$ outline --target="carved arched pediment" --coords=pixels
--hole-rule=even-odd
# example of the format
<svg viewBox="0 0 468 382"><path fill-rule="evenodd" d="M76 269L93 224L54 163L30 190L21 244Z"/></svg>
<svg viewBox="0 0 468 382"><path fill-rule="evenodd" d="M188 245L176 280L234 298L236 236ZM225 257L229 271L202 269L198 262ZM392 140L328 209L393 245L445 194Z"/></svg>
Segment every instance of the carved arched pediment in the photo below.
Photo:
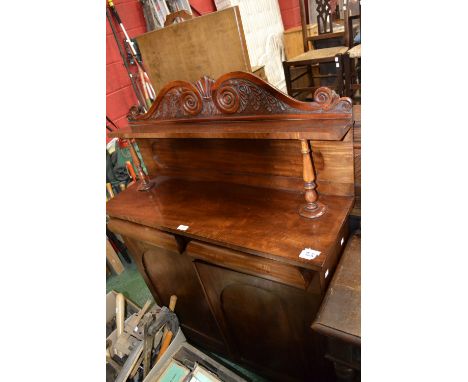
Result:
<svg viewBox="0 0 468 382"><path fill-rule="evenodd" d="M193 84L185 81L173 81L162 88L149 111L145 114L139 115L131 114L128 118L134 121L144 121L199 120L218 120L229 119L233 120L272 119L282 118L287 119L309 119L314 115L327 113L332 115L349 117L352 112L352 104L349 98L340 98L333 90L323 87L316 90L313 102L301 102L285 94L253 74L245 72L232 72L221 76L217 81L205 76Z"/></svg>

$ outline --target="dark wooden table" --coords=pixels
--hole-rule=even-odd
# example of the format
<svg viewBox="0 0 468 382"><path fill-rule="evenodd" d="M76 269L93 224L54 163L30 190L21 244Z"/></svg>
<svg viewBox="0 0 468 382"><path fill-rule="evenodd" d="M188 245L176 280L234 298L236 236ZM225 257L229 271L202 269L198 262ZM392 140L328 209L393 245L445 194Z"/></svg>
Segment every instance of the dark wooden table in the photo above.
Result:
<svg viewBox="0 0 468 382"><path fill-rule="evenodd" d="M360 233L355 233L348 242L315 321L312 325L312 329L326 337L327 345L326 357L334 363L337 381L353 381L360 380L361 313L361 301L360 242Z"/></svg>
<svg viewBox="0 0 468 382"><path fill-rule="evenodd" d="M351 215L359 217L361 216L361 105L353 105L353 113L354 125L353 134L354 138L353 142L354 152L354 157L355 189L355 204Z"/></svg>

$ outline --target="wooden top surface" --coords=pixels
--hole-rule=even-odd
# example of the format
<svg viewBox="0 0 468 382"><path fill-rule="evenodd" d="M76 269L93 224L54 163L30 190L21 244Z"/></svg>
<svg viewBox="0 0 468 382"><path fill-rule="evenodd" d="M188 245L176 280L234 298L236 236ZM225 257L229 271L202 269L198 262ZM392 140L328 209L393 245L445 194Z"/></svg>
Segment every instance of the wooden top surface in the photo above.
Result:
<svg viewBox="0 0 468 382"><path fill-rule="evenodd" d="M315 270L321 270L329 251L342 239L337 235L345 222L353 203L353 197L322 195L318 198L327 206L327 213L318 219L307 219L300 216L297 211L304 202L302 193L215 182L190 181L160 176L154 179L155 186L148 192L137 191L135 186L131 186L107 203L107 213L110 217L117 218L204 241L224 246L256 255ZM298 256L305 247L320 251L320 255L312 260L303 259ZM189 227L185 232L177 229L181 224Z"/></svg>
<svg viewBox="0 0 468 382"><path fill-rule="evenodd" d="M360 234L355 234L349 240L332 279L318 315L312 326L313 329L326 335L333 336L360 346L361 338L361 247L361 243Z"/></svg>
<svg viewBox="0 0 468 382"><path fill-rule="evenodd" d="M109 137L132 138L198 138L257 139L298 139L321 140L342 140L352 125L351 119L310 119L306 120L233 121L193 122L167 122L163 121L155 123L135 125L128 129L122 129L108 134Z"/></svg>

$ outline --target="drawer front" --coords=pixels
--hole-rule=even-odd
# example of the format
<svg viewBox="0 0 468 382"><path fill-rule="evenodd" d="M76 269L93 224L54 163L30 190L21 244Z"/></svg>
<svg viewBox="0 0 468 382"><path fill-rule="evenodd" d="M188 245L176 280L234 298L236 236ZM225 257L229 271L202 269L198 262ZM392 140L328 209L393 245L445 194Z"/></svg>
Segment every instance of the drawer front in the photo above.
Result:
<svg viewBox="0 0 468 382"><path fill-rule="evenodd" d="M187 246L186 253L193 258L205 261L209 263L218 265L251 275L256 276L305 290L312 284L315 291L319 291L319 273L312 271L281 263L256 256L229 249L195 241L191 241Z"/></svg>

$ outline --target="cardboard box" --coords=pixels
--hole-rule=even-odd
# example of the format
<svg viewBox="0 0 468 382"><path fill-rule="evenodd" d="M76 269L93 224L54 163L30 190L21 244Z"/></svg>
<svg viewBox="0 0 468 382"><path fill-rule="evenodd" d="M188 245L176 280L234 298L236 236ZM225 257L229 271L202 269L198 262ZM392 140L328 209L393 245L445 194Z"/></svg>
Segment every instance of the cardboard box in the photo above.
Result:
<svg viewBox="0 0 468 382"><path fill-rule="evenodd" d="M224 382L246 382L246 380L237 375L213 359L196 348L187 343L185 340L183 342L177 341L177 335L176 338L159 361L152 369L144 380L143 382L161 382L163 381L158 379L163 375L173 359L183 365L183 360L188 360L202 366L205 370L216 371L216 377ZM211 379L216 381L216 378Z"/></svg>

